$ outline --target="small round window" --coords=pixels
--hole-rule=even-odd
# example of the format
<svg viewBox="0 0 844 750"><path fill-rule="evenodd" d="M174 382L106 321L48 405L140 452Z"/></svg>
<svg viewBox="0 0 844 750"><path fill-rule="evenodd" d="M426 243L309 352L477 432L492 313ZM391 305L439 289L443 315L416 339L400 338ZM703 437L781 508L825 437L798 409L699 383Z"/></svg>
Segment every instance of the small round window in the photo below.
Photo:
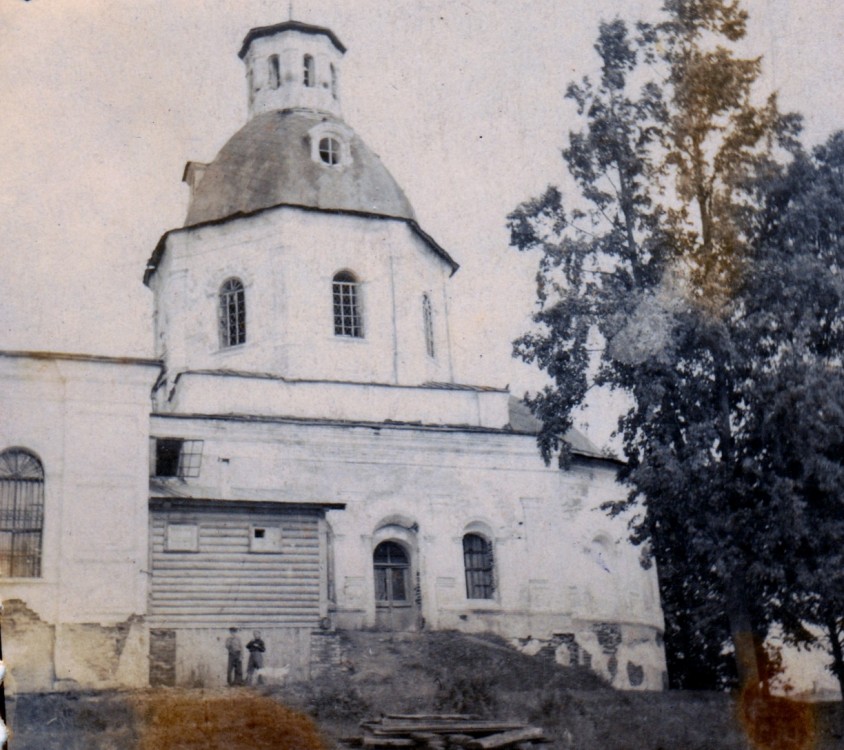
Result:
<svg viewBox="0 0 844 750"><path fill-rule="evenodd" d="M319 142L319 155L323 163L334 167L340 163L340 143L336 138L330 137L323 137Z"/></svg>

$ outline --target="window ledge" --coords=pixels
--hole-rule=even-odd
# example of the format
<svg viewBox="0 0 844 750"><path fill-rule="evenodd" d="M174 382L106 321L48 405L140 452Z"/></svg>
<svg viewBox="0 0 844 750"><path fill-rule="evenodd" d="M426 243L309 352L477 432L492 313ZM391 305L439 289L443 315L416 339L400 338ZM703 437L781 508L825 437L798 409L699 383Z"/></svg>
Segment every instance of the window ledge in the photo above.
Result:
<svg viewBox="0 0 844 750"><path fill-rule="evenodd" d="M339 341L359 344L357 345L368 343L368 339L364 336L365 337L357 337L351 336L334 334L330 340L335 341Z"/></svg>

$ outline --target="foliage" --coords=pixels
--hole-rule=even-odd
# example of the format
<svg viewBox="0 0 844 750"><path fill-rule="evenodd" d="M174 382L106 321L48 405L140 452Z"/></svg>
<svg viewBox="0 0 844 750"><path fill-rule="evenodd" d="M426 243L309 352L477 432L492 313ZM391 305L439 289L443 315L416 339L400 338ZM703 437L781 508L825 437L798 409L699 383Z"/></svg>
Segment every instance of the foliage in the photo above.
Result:
<svg viewBox="0 0 844 750"><path fill-rule="evenodd" d="M469 667L459 667L441 673L436 680L437 689L434 701L435 710L453 713L476 714L482 716L494 716L498 703L495 685L490 681L488 675Z"/></svg>
<svg viewBox="0 0 844 750"><path fill-rule="evenodd" d="M563 154L585 208L566 209L557 187L518 207L508 218L512 244L519 250L539 249L537 328L516 341L515 354L547 371L554 383L528 401L543 424L538 444L546 460L570 461L565 435L593 384L625 390L633 405L618 423L627 462L620 476L631 487L627 499L610 507L612 513L632 512L632 539L657 561L667 621L666 639L673 680L677 686L712 687L730 676L720 657L729 635L742 683L763 680L761 642L771 622L800 622L810 600L829 602L834 592L821 589L817 569L832 577L844 531L838 520L842 426L836 417L812 434L813 427L842 403L840 373L842 292L838 275L841 202L838 183L821 196L810 194L822 171L833 183L842 164L831 159L831 145L812 160L798 148L799 117L780 114L774 96L757 105L754 90L761 61L736 58L729 46L744 37L747 15L736 0L664 0L662 24L638 26L635 40L622 21L601 24L596 48L602 64L600 81L585 80L568 88L584 124ZM650 72L663 76L634 92L632 83Z"/></svg>

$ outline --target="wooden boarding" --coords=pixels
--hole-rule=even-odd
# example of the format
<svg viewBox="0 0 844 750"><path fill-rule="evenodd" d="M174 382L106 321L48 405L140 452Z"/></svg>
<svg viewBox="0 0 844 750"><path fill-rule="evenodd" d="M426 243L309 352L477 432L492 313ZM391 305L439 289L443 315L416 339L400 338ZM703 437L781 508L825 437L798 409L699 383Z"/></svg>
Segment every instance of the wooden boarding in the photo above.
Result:
<svg viewBox="0 0 844 750"><path fill-rule="evenodd" d="M417 748L424 750L530 750L536 743L547 742L542 729L511 721L483 720L474 715L462 714L391 714L381 718L360 722L365 735L359 739L358 745L367 748Z"/></svg>
<svg viewBox="0 0 844 750"><path fill-rule="evenodd" d="M542 729L534 727L524 727L526 728L490 735L483 738L471 741L466 747L470 750L490 750L509 747L524 742L544 739L544 734Z"/></svg>

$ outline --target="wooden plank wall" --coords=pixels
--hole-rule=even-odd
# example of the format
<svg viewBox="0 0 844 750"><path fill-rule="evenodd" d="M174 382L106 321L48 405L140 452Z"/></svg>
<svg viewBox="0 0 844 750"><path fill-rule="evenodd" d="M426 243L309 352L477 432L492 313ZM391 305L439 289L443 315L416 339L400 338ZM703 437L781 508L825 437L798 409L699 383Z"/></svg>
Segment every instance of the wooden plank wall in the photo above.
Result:
<svg viewBox="0 0 844 750"><path fill-rule="evenodd" d="M317 626L320 616L320 567L319 512L306 510L286 511L256 511L201 509L189 510L151 509L151 575L149 615L153 623L193 627L214 627L234 625ZM199 531L198 552L173 552L165 550L167 523L197 524ZM281 526L281 547L279 552L267 553L250 552L250 532L256 526Z"/></svg>

